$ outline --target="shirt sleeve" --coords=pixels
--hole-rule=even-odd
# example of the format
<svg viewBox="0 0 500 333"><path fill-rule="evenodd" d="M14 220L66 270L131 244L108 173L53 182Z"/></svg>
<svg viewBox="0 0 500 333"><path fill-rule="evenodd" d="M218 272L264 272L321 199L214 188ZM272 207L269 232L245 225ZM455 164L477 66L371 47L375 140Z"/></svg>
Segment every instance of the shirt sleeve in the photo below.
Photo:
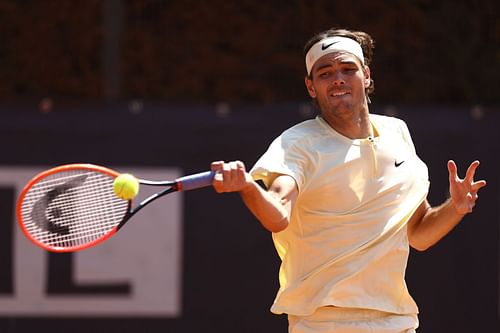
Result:
<svg viewBox="0 0 500 333"><path fill-rule="evenodd" d="M282 135L273 141L266 152L262 155L250 171L250 173L255 180L261 180L268 189L275 178L281 175L289 175L294 179L299 189L303 186L304 180L303 166L304 166L305 157L302 149L298 148L297 142L290 142L285 135Z"/></svg>
<svg viewBox="0 0 500 333"><path fill-rule="evenodd" d="M413 142L408 128L406 124L403 120L399 120L400 124L400 127L399 127L403 138L409 147L413 155L416 156L416 150Z"/></svg>
<svg viewBox="0 0 500 333"><path fill-rule="evenodd" d="M429 183L429 178L428 169L425 163L421 160L416 151L413 141L411 137L410 132L406 124L403 120L400 120L400 130L404 141L406 142L413 157L417 162L414 171L414 175L419 175L421 179L426 181L426 183Z"/></svg>

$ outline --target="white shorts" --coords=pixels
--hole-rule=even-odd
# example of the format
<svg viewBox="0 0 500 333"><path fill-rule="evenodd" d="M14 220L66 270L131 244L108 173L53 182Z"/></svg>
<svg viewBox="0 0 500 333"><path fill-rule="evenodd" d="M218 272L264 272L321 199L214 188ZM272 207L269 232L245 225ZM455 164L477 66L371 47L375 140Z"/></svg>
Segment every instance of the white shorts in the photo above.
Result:
<svg viewBox="0 0 500 333"><path fill-rule="evenodd" d="M414 333L418 325L418 319L416 314L409 314L401 315L365 309L351 309L331 307L320 307L316 312L309 316L297 316L289 315L289 333L389 333Z"/></svg>

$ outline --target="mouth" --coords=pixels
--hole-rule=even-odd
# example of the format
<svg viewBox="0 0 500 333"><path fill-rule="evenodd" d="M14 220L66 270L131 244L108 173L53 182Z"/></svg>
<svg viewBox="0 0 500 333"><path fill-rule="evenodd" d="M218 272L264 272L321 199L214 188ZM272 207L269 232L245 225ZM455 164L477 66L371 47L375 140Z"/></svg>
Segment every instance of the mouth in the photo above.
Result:
<svg viewBox="0 0 500 333"><path fill-rule="evenodd" d="M330 96L335 97L341 97L347 95L351 94L350 93L349 91L335 91L330 94Z"/></svg>

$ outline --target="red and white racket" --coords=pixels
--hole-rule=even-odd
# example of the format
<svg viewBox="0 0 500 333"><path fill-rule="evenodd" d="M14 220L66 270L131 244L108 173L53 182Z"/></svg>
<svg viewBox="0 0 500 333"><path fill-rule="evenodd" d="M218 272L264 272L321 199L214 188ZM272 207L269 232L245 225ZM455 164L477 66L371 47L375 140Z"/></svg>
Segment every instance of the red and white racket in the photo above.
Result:
<svg viewBox="0 0 500 333"><path fill-rule="evenodd" d="M173 181L152 181L137 179L141 185L161 186L165 188L149 197L132 208L132 200L124 200L117 197L113 191L113 180L121 174L105 167L89 164L69 164L50 169L37 175L25 186L20 195L16 207L17 219L25 235L34 243L46 250L54 252L73 252L93 246L107 239L113 235L137 212L151 202L169 193L195 189L211 185L215 172L209 171L179 178Z"/></svg>

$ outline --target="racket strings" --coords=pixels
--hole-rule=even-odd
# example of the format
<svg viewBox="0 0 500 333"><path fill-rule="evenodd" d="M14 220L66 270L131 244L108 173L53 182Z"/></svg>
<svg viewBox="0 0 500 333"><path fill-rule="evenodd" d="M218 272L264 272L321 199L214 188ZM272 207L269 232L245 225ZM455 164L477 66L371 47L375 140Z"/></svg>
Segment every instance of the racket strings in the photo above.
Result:
<svg viewBox="0 0 500 333"><path fill-rule="evenodd" d="M109 234L123 219L128 210L129 202L115 197L113 190L113 177L99 172L82 169L62 171L39 180L26 194L22 206L22 213L25 227L27 231L35 240L48 246L65 248L82 246L95 241Z"/></svg>

